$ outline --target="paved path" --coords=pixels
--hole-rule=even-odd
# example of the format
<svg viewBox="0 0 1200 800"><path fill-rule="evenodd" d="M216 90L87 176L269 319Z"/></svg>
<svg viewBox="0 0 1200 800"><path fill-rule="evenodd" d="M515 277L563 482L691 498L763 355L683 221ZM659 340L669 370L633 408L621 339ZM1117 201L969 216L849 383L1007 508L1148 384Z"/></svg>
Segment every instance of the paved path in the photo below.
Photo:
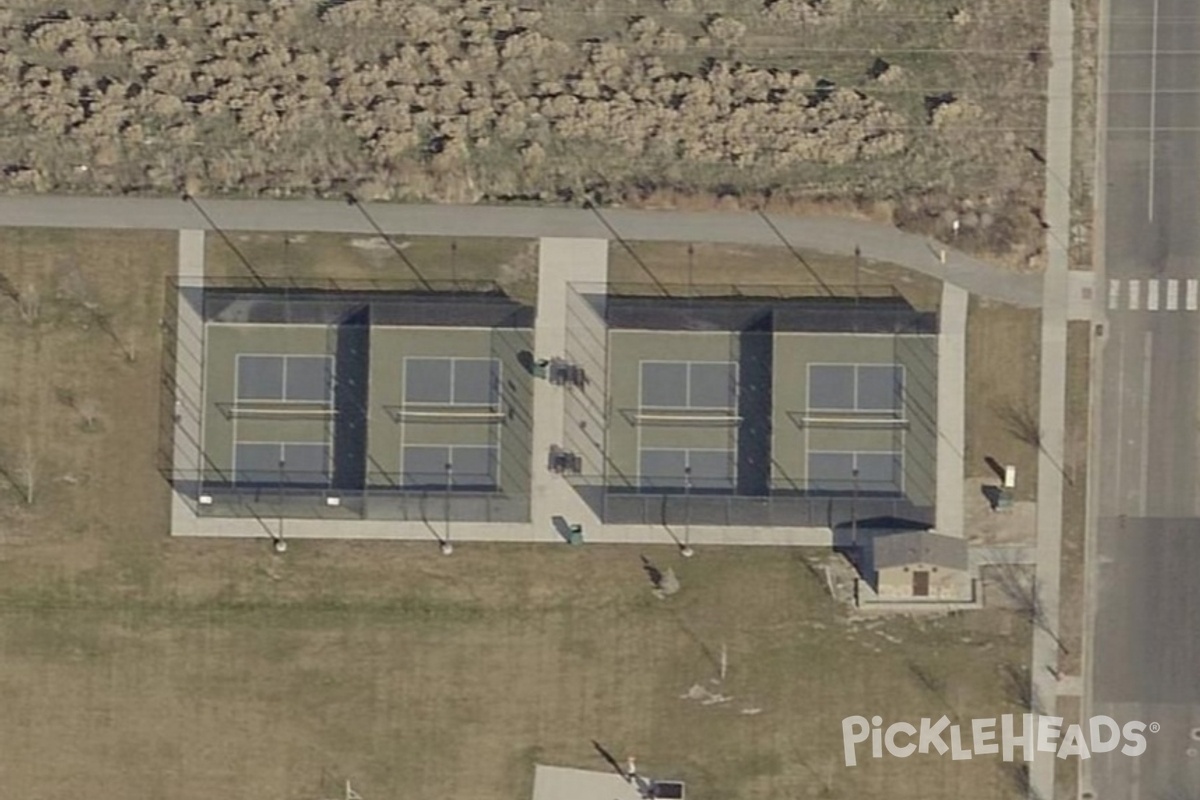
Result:
<svg viewBox="0 0 1200 800"><path fill-rule="evenodd" d="M959 286L978 295L1026 307L1038 306L1042 295L1039 276L1019 275L947 248L944 265L938 256L943 247L922 236L905 233L886 225L855 219L770 216L747 212L732 213L618 209L595 212L585 209L435 205L363 204L366 214L346 202L305 200L203 200L199 205L177 199L0 196L0 226L172 230L216 226L228 230L376 233L371 220L388 234L535 238L546 237L614 239L614 234L628 241L677 241L791 246L850 257L858 247L864 259L897 264Z"/></svg>
<svg viewBox="0 0 1200 800"><path fill-rule="evenodd" d="M937 405L937 420L938 436L936 456L937 479L935 528L944 535L964 536L965 377L966 373L966 328L969 294L958 286L943 284L938 340Z"/></svg>
<svg viewBox="0 0 1200 800"><path fill-rule="evenodd" d="M534 381L534 419L531 488L531 518L550 529L555 518L561 519L560 525L583 524L585 535L601 528L600 520L565 477L544 468L552 444L580 455L583 463L582 474L595 475L604 473L603 442L607 390L606 331L603 320L586 308L571 284L586 284L602 294L607 286L609 241L603 239L542 238L539 243L539 275L535 339L536 357L543 358L590 355L586 362L579 363L589 380L582 388L555 385L544 379ZM567 419L586 418L597 429L588 437L567 430ZM598 345L587 349L568 346L568 335L594 340ZM576 405L595 410L585 415L575 411Z"/></svg>
<svg viewBox="0 0 1200 800"><path fill-rule="evenodd" d="M1066 357L1066 341L1069 293L1070 179L1072 172L1074 17L1071 0L1050 0L1049 44L1051 55L1047 95L1045 195L1044 217L1047 224L1047 265L1044 276L1041 342L1040 419L1041 440L1038 463L1036 589L1044 623L1034 629L1031 668L1034 697L1043 698L1042 714L1054 716L1057 696L1059 595L1063 500ZM1053 753L1037 752L1030 773L1030 798L1054 798L1056 758Z"/></svg>
<svg viewBox="0 0 1200 800"><path fill-rule="evenodd" d="M179 474L194 475L199 473L202 462L200 442L201 434L202 371L204 338L200 308L199 289L188 288L189 284L197 287L202 285L205 263L205 232L201 230L179 230L177 274L181 289L176 298L176 338L174 355L175 409L175 432L173 446L173 469ZM172 529L184 523L193 514L177 492L172 492Z"/></svg>

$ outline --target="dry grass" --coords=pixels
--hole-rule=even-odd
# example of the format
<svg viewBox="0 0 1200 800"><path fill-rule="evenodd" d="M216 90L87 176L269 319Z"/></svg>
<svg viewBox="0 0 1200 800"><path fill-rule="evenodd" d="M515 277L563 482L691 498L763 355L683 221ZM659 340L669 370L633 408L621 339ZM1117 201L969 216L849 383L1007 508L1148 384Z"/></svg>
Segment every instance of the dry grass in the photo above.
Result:
<svg viewBox="0 0 1200 800"><path fill-rule="evenodd" d="M382 237L313 233L302 234L227 232L228 241L213 233L206 237L206 275L244 279L252 276L245 263L265 278L328 279L345 282L346 286L361 286L377 282L381 286L425 280L439 286L493 281L513 296L531 303L536 302L537 276L537 253L535 241L511 238L491 238L393 237L391 246Z"/></svg>
<svg viewBox="0 0 1200 800"><path fill-rule="evenodd" d="M969 308L967 327L966 444L965 461L967 477L997 477L985 460L990 457L1003 466L1014 465L1017 469L1016 499L1034 500L1037 482L1038 442L1040 438L1039 413L1040 311L1020 309L972 298Z"/></svg>
<svg viewBox="0 0 1200 800"><path fill-rule="evenodd" d="M1078 799L1080 770L1083 764L1082 760L1072 758L1057 763L1055 771L1054 797L1048 800L1074 800ZM1081 703L1079 698L1073 697L1062 697L1057 700L1056 716L1064 718L1061 729L1065 731L1072 724L1087 724L1081 715Z"/></svg>
<svg viewBox="0 0 1200 800"><path fill-rule="evenodd" d="M297 542L281 560L257 542L167 539L167 487L155 470L159 368L156 344L164 278L174 265L173 239L166 234L0 230L0 262L14 285L40 284L44 311L36 327L20 319L15 302L0 298L0 370L5 374L3 442L7 451L27 433L35 438L43 482L32 506L14 489L0 495L7 531L0 549L0 692L6 708L0 731L6 793L22 797L156 798L269 797L321 800L349 777L364 797L457 796L494 800L528 797L533 761L600 767L589 740L598 739L619 755L636 751L643 768L684 777L696 794L711 797L930 797L1016 798L1016 788L999 760L895 759L841 767L840 719L847 714L989 716L1015 709L1001 666L1028 662L1028 627L1001 610L922 622L897 618L874 628L847 623L800 552L712 548L685 562L669 549L646 549L646 556L676 569L684 589L668 601L652 599L634 547L462 546L451 560L422 544ZM54 299L57 264L79 267L65 287L86 285L100 307L114 314L113 329L140 347L133 362L66 299ZM729 651L728 704L702 708L679 695L715 674L711 656L724 643ZM83 431L74 400L87 397L104 409L96 430Z"/></svg>
<svg viewBox="0 0 1200 800"><path fill-rule="evenodd" d="M1019 0L913 0L903 4L841 0L635 0L568 3L437 0L364 0L301 4L252 0L62 1L51 16L39 0L20 0L0 15L0 153L6 187L21 191L51 191L337 196L349 188L371 198L561 202L630 200L658 190L696 195L795 196L895 203L901 224L943 233L951 215L964 219L964 242L1021 264L1036 253L1042 234L1034 215L1041 202L1043 168L1031 151L1044 147L1046 5Z"/></svg>
<svg viewBox="0 0 1200 800"><path fill-rule="evenodd" d="M1083 642L1085 583L1084 575L1087 510L1087 458L1089 443L1089 413L1091 324L1087 322L1068 323L1067 360L1066 438L1065 454L1067 479L1064 483L1064 495L1060 589L1059 635L1068 652L1060 658L1060 667L1067 676L1080 674Z"/></svg>
<svg viewBox="0 0 1200 800"><path fill-rule="evenodd" d="M995 759L952 762L948 758L870 761L853 770L841 766L840 718L853 713L879 713L890 719L947 714L967 718L1012 710L996 664L1022 662L1026 632L1001 611L920 624L898 619L875 629L855 628L839 617L795 552L709 550L686 564L664 547L646 554L673 563L685 588L668 602L652 599L633 548L464 547L450 562L420 545L298 545L280 562L255 542L174 542L140 561L160 585L127 598L107 581L40 591L7 589L0 646L6 662L6 724L0 725L0 740L11 759L5 782L15 792L97 797L332 796L336 781L349 777L364 796L393 797L409 792L489 798L528 797L533 761L603 768L589 744L595 738L619 754L636 751L644 768L685 778L696 793L723 797L928 797L931 784L948 797L1015 798ZM692 684L709 682L721 643L727 646L730 669L722 691L732 702L706 707L680 697Z"/></svg>
<svg viewBox="0 0 1200 800"><path fill-rule="evenodd" d="M676 286L685 291L687 286L735 287L742 293L751 294L755 289L784 296L823 296L830 292L838 296L853 296L855 292L856 264L854 258L780 247L741 245L692 244L668 242L629 242L627 248L616 242L610 246L609 279L612 284L647 284L647 291L654 291L650 276L674 290ZM858 284L863 296L878 296L880 289L895 289L919 310L936 310L940 301L941 285L939 281L901 267L863 260L857 267Z"/></svg>
<svg viewBox="0 0 1200 800"><path fill-rule="evenodd" d="M1077 0L1072 6L1075 14L1073 126L1074 135L1072 145L1070 267L1074 269L1089 270L1093 268L1096 163L1097 155L1098 106L1097 102L1099 43L1099 0Z"/></svg>

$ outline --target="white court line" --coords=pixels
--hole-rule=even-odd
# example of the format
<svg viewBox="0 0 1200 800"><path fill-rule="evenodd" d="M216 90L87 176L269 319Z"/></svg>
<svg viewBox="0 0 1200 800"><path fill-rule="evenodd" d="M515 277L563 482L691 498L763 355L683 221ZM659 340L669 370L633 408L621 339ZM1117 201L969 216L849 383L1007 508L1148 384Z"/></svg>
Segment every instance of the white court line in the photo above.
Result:
<svg viewBox="0 0 1200 800"><path fill-rule="evenodd" d="M1129 291L1128 306L1130 310L1139 310L1140 304L1140 282L1136 280L1131 280L1129 283Z"/></svg>
<svg viewBox="0 0 1200 800"><path fill-rule="evenodd" d="M1153 221L1154 213L1155 169L1157 86L1157 53L1159 9L1159 0L1154 0L1152 17L1151 70L1150 93L1149 129L1148 208L1148 218Z"/></svg>
<svg viewBox="0 0 1200 800"><path fill-rule="evenodd" d="M1167 291L1166 298L1166 310L1170 311L1174 311L1178 309L1178 295L1179 281L1176 279L1168 279L1166 286Z"/></svg>
<svg viewBox="0 0 1200 800"><path fill-rule="evenodd" d="M1118 308L1120 296L1120 281L1116 279L1109 279L1108 307L1110 311Z"/></svg>
<svg viewBox="0 0 1200 800"><path fill-rule="evenodd" d="M1200 282L1196 279L1189 279L1186 283L1185 309L1189 311L1196 311L1200 306L1200 297L1197 296L1200 294Z"/></svg>
<svg viewBox="0 0 1200 800"><path fill-rule="evenodd" d="M1155 279L1151 279L1147 281L1147 311L1157 311L1159 308L1159 280Z"/></svg>

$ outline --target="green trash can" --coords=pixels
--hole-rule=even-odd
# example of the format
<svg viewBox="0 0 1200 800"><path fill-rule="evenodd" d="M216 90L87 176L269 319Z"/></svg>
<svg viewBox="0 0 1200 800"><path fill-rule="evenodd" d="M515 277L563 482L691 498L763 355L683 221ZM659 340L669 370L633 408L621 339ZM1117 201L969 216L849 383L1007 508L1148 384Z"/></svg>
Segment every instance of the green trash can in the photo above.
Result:
<svg viewBox="0 0 1200 800"><path fill-rule="evenodd" d="M569 527L567 539L568 543L572 545L582 545L584 540L582 525L578 524L573 524Z"/></svg>
<svg viewBox="0 0 1200 800"><path fill-rule="evenodd" d="M549 361L546 359L541 359L534 362L532 373L535 378L546 378L548 374Z"/></svg>

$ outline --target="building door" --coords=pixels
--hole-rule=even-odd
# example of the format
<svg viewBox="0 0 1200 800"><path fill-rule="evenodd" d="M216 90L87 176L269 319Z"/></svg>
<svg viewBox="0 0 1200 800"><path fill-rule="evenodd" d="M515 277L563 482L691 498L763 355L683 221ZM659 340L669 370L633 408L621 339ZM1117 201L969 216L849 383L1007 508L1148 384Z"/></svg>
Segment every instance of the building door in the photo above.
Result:
<svg viewBox="0 0 1200 800"><path fill-rule="evenodd" d="M912 590L913 596L918 597L927 597L929 594L929 571L914 571L912 574L913 579Z"/></svg>

